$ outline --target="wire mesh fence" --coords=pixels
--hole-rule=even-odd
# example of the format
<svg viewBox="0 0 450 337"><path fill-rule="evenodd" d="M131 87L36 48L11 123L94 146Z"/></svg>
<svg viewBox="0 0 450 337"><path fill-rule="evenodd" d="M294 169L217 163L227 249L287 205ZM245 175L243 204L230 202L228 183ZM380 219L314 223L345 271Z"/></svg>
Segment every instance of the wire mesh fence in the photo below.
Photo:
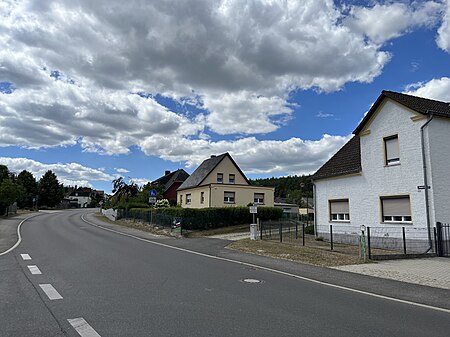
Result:
<svg viewBox="0 0 450 337"><path fill-rule="evenodd" d="M136 211L124 210L122 209L117 211L117 220L122 219L126 219L134 221L138 221L144 223L149 226L153 228L163 229L169 232L173 235L177 235L181 236L183 229L182 227L183 219L172 216L163 214L161 214L149 211L141 212L143 211Z"/></svg>

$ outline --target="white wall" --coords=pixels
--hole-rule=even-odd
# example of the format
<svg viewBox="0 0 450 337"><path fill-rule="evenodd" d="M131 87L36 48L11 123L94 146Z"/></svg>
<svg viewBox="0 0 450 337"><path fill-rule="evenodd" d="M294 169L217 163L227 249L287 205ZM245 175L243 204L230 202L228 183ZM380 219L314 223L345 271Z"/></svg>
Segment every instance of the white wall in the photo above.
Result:
<svg viewBox="0 0 450 337"><path fill-rule="evenodd" d="M417 186L423 185L423 177L421 149L420 128L426 121L426 119L413 122L410 117L417 116L402 106L390 100L386 100L385 104L380 106L378 114L366 128L370 130L370 134L361 137L361 155L362 175L320 180L316 181L316 217L318 234L329 231L329 225L333 224L334 229L357 233L362 224L372 227L392 228L413 227L426 228L426 221L424 193L418 191ZM411 200L412 224L382 224L381 217L380 197L388 195L409 195ZM349 198L350 222L329 222L328 199ZM398 133L400 152L400 165L394 166L385 166L384 157L384 145L383 138ZM426 231L420 230L418 235L423 236ZM401 230L393 230L393 232L401 234Z"/></svg>
<svg viewBox="0 0 450 337"><path fill-rule="evenodd" d="M431 184L430 196L433 201L432 205L433 210L432 215L432 226L434 226L436 221L450 223L450 138L450 119L435 117L433 119L427 127L427 132L429 139L431 165L429 166L431 177Z"/></svg>

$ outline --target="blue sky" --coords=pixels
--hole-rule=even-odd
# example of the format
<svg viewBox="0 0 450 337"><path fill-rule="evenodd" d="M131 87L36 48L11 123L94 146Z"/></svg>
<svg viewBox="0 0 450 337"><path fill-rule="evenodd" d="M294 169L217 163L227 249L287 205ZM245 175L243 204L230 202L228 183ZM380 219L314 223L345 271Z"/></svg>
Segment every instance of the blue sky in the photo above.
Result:
<svg viewBox="0 0 450 337"><path fill-rule="evenodd" d="M138 10L119 1L99 2L80 1L75 5L70 1L44 2L6 0L0 6L0 44L5 47L0 51L0 162L16 172L27 169L39 178L47 169L53 170L64 184L90 186L110 192L112 179L121 175L141 183L159 178L167 170L183 168L190 173L207 157L228 151L250 178L312 173L346 142L362 117L383 90L392 90L450 102L450 6L448 1L330 1L326 0L294 1L220 1L136 2Z"/></svg>

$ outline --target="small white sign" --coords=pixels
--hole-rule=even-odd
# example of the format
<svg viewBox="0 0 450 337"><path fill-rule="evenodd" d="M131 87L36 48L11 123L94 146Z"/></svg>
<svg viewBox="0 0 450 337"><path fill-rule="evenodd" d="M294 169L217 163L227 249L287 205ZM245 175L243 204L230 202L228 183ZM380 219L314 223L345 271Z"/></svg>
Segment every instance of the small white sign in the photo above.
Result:
<svg viewBox="0 0 450 337"><path fill-rule="evenodd" d="M257 206L251 206L249 207L250 211L250 214L257 214Z"/></svg>
<svg viewBox="0 0 450 337"><path fill-rule="evenodd" d="M155 204L156 202L156 197L149 197L149 203L151 204Z"/></svg>

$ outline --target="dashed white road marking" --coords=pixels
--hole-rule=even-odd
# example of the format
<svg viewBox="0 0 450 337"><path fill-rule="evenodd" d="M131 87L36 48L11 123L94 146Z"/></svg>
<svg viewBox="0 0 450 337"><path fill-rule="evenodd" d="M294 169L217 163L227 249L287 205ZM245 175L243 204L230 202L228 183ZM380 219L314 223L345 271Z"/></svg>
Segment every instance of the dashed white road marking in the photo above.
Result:
<svg viewBox="0 0 450 337"><path fill-rule="evenodd" d="M29 265L27 266L31 273L31 274L38 275L42 274L42 273L36 265Z"/></svg>
<svg viewBox="0 0 450 337"><path fill-rule="evenodd" d="M86 319L79 317L81 318L68 319L68 321L72 326L78 333L80 336L85 337L102 337L84 320Z"/></svg>
<svg viewBox="0 0 450 337"><path fill-rule="evenodd" d="M50 300L52 300L63 299L63 298L51 284L38 284Z"/></svg>
<svg viewBox="0 0 450 337"><path fill-rule="evenodd" d="M31 260L31 258L29 254L20 254L23 260Z"/></svg>

